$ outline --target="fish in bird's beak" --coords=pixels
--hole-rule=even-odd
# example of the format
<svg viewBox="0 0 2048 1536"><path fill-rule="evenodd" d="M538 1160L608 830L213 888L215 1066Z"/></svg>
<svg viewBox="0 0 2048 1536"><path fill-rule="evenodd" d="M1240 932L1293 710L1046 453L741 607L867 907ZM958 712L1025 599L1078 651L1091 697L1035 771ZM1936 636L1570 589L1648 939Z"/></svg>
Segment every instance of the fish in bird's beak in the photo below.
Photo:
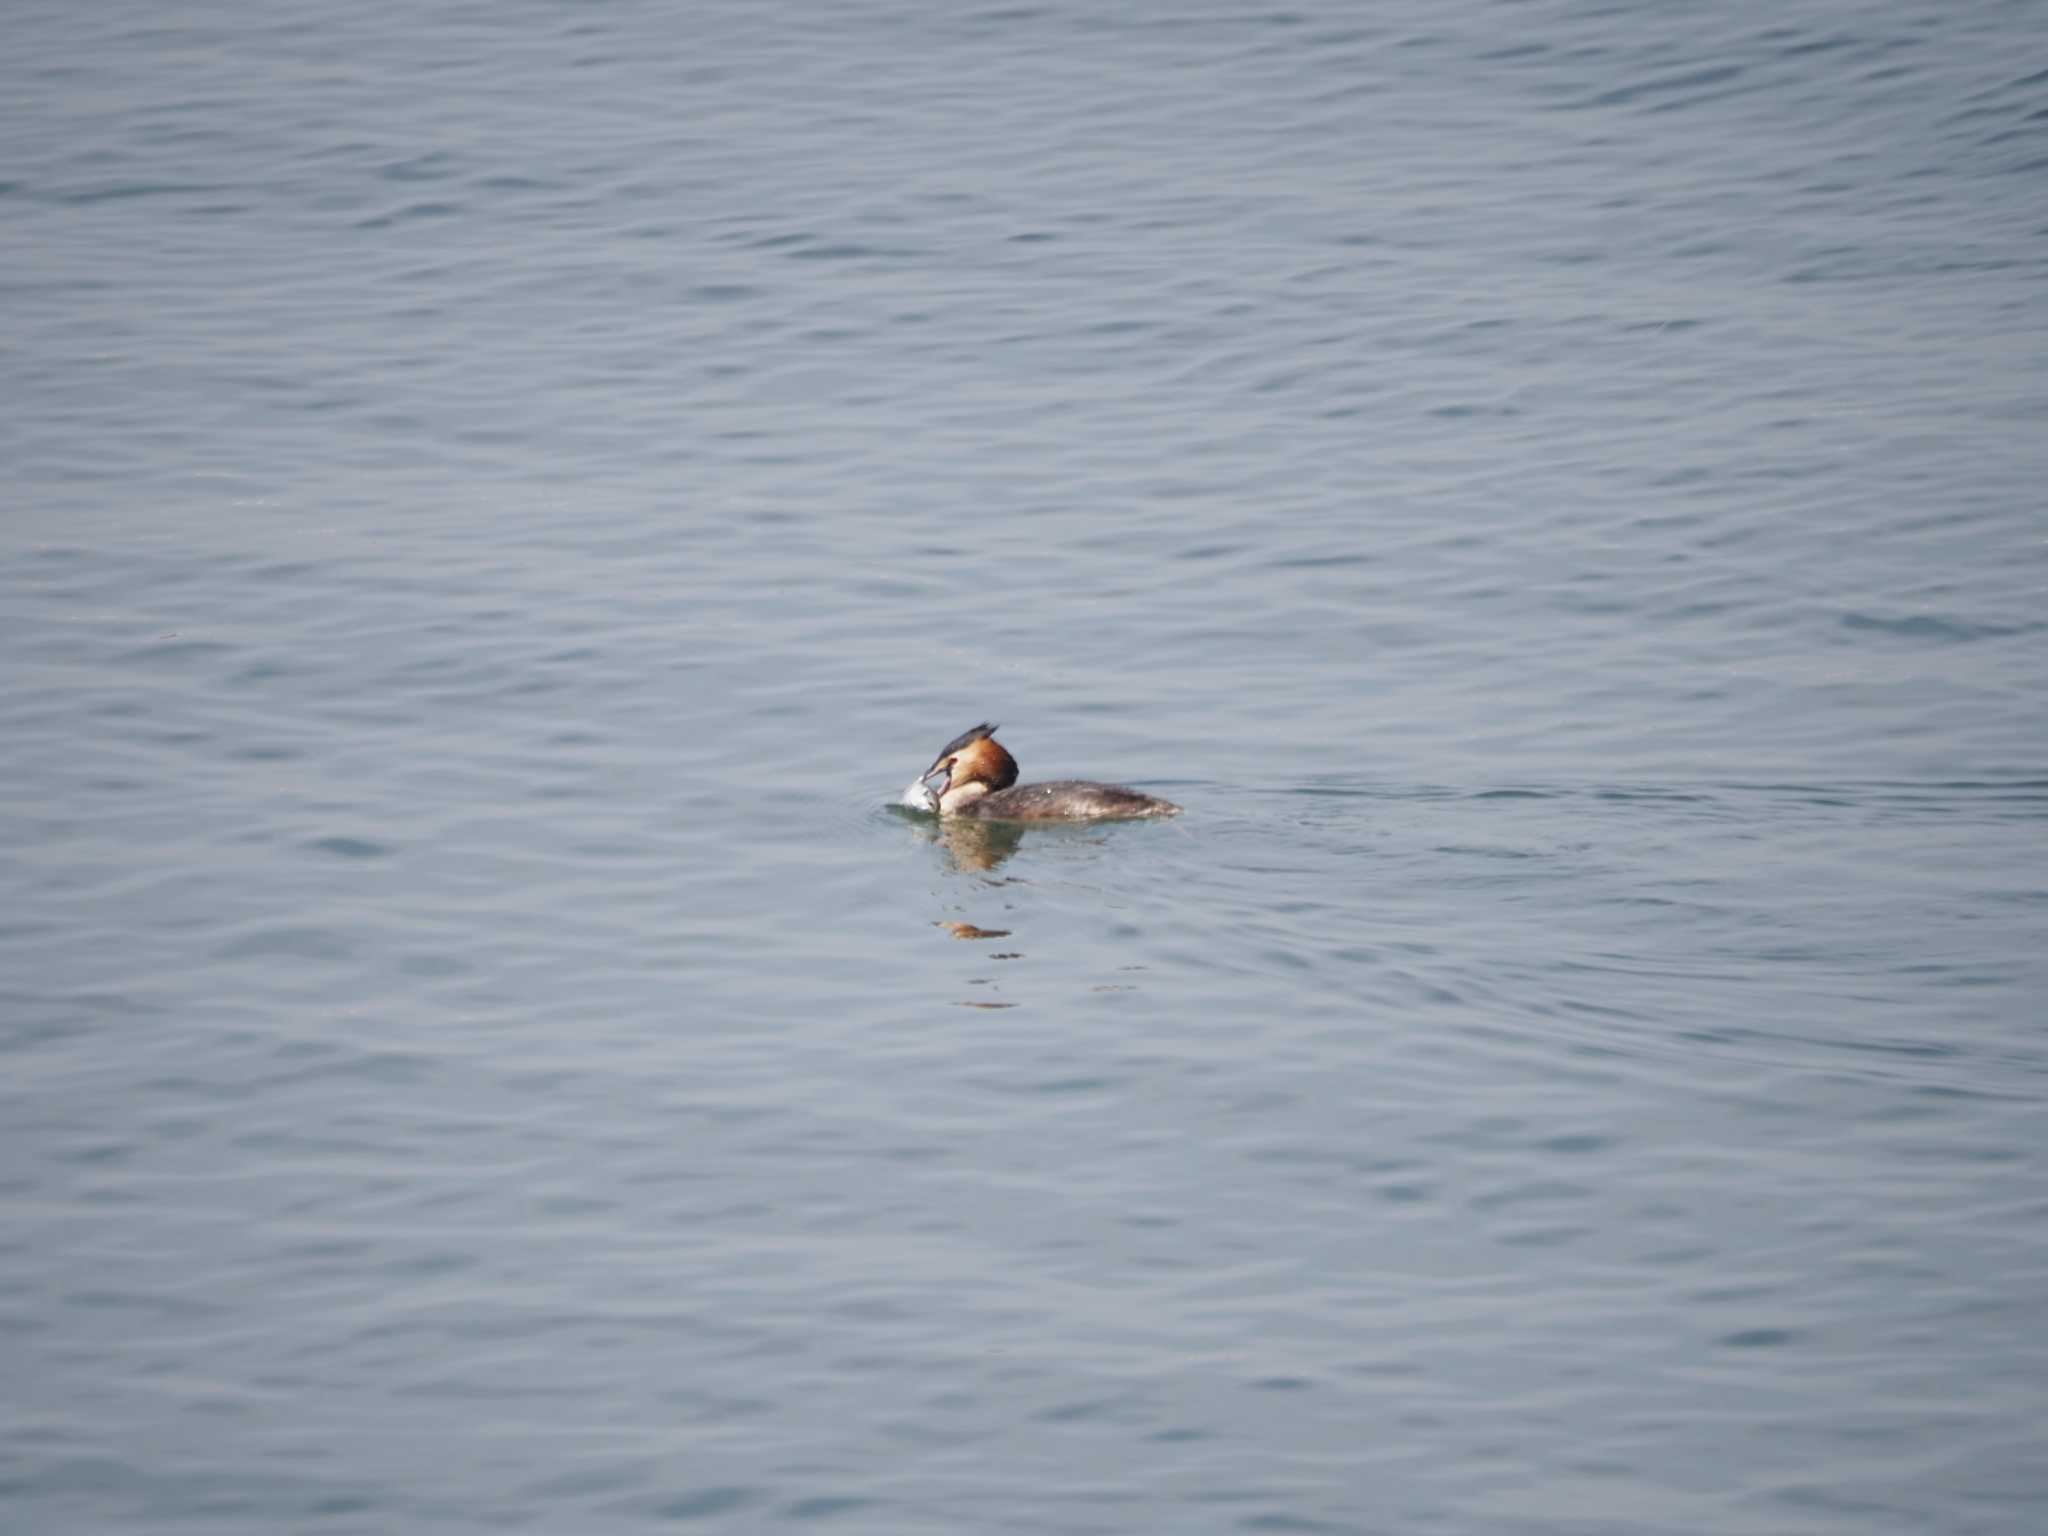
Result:
<svg viewBox="0 0 2048 1536"><path fill-rule="evenodd" d="M960 754L976 742L992 736L997 727L991 723L984 723L958 737L941 750L931 765L904 793L901 803L912 808L936 813L941 799L951 787L952 773ZM934 789L933 780L939 781Z"/></svg>
<svg viewBox="0 0 2048 1536"><path fill-rule="evenodd" d="M937 813L940 798L950 786L952 759L944 759L925 771L907 787L901 798L901 804L913 809L933 813Z"/></svg>

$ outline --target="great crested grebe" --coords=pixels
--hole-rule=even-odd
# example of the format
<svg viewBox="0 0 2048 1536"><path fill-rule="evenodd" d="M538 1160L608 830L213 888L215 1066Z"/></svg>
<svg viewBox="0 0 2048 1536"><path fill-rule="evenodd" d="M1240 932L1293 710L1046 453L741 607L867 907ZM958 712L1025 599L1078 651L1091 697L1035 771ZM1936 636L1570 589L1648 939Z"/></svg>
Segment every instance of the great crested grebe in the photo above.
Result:
<svg viewBox="0 0 2048 1536"><path fill-rule="evenodd" d="M937 754L932 764L904 793L904 804L942 816L994 821L1089 820L1156 817L1178 814L1181 806L1120 786L1089 781L1063 780L1019 786L1017 762L994 737L996 726L985 722L956 738Z"/></svg>

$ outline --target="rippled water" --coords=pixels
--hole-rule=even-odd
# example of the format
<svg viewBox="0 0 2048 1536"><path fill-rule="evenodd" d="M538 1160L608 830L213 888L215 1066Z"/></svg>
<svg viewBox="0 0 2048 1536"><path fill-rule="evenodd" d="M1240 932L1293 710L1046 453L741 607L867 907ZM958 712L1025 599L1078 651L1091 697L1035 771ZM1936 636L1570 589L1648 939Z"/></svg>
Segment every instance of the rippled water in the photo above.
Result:
<svg viewBox="0 0 2048 1536"><path fill-rule="evenodd" d="M1608 5L571 7L510 4L16 8L0 79L5 521L0 594L0 1492L15 1530L596 1530L689 1520L738 1531L2033 1532L2041 1519L2048 1293L2048 601L2048 216L2039 5ZM1170 824L944 831L889 804L945 738L989 717L1033 776L1119 778L1186 804Z"/></svg>

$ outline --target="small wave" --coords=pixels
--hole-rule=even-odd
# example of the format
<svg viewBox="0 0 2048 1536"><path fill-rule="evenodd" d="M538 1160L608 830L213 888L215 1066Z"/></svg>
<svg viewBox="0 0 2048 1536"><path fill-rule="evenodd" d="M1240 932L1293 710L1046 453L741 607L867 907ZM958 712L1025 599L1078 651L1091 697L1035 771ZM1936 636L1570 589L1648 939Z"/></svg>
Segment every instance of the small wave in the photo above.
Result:
<svg viewBox="0 0 2048 1536"><path fill-rule="evenodd" d="M320 838L305 845L311 850L347 859L360 860L374 859L388 855L392 850L386 845L370 840L338 835Z"/></svg>
<svg viewBox="0 0 2048 1536"><path fill-rule="evenodd" d="M1973 623L1945 616L1929 614L1889 615L1853 610L1841 615L1839 623L1846 629L1892 636L1897 638L1957 643L2034 633L2043 627L2039 624L2003 624L1981 621Z"/></svg>

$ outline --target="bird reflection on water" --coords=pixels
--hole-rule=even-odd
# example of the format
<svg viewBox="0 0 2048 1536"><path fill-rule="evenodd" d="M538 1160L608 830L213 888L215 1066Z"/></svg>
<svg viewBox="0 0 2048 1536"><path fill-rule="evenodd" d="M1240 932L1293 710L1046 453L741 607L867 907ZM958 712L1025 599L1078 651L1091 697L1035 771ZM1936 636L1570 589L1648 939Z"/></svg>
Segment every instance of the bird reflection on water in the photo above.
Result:
<svg viewBox="0 0 2048 1536"><path fill-rule="evenodd" d="M1018 850L1030 829L1024 824L934 818L920 829L927 840L940 845L951 867L962 873L985 873L994 871Z"/></svg>

